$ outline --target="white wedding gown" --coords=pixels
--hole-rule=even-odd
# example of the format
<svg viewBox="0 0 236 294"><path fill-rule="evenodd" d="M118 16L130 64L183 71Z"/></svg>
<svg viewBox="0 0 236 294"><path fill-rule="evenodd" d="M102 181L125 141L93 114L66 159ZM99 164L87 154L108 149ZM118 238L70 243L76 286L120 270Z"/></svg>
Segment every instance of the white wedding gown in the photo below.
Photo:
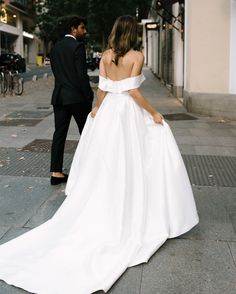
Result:
<svg viewBox="0 0 236 294"><path fill-rule="evenodd" d="M162 125L154 123L152 117L144 110L139 107L127 91L134 88L138 88L145 78L141 75L118 81L114 81L100 77L99 88L108 92L95 117L88 116L86 124L74 157L66 189L67 197L53 218L36 228L0 246L0 279L34 293L47 294L89 294L101 289L107 291L127 268L147 261L154 252L169 238L173 238L186 232L198 223L198 217L190 184L182 158L170 129L166 122Z"/></svg>

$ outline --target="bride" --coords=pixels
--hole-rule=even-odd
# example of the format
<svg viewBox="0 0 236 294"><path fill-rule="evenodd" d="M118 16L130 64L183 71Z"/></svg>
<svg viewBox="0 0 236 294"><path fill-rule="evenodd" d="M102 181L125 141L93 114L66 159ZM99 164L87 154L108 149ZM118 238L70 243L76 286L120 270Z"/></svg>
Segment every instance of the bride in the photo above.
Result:
<svg viewBox="0 0 236 294"><path fill-rule="evenodd" d="M45 294L63 294L67 293L88 294L100 290L108 291L113 284L127 268L147 261L156 250L169 238L173 238L186 232L198 223L198 217L190 184L182 158L168 124L164 121L163 116L154 109L141 94L139 87L145 79L142 73L143 55L133 49L136 42L137 30L136 21L130 16L121 16L116 20L109 38L109 48L103 54L100 65L100 77L96 104L88 118L73 160L66 188L67 198L53 217L42 225L0 246L0 279L34 293Z"/></svg>

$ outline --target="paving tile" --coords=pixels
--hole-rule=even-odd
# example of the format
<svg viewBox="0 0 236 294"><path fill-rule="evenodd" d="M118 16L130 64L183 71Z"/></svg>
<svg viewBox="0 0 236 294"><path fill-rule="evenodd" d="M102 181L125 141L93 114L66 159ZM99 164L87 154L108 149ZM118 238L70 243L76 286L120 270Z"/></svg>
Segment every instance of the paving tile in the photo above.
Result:
<svg viewBox="0 0 236 294"><path fill-rule="evenodd" d="M230 249L232 255L234 260L235 266L236 268L236 242L228 242Z"/></svg>
<svg viewBox="0 0 236 294"><path fill-rule="evenodd" d="M194 128L189 130L190 134L194 136L208 136L212 137L216 136L223 137L235 137L234 133L228 128L226 129L220 129L204 128L205 129Z"/></svg>
<svg viewBox="0 0 236 294"><path fill-rule="evenodd" d="M171 129L175 137L182 136L191 136L191 134L190 130L186 128L182 128L178 127L179 128L173 127L171 127Z"/></svg>
<svg viewBox="0 0 236 294"><path fill-rule="evenodd" d="M208 155L231 156L236 156L236 145L235 147L231 147L227 146L228 147L222 146L202 146L196 145L194 146L195 150L195 153L198 155Z"/></svg>
<svg viewBox="0 0 236 294"><path fill-rule="evenodd" d="M65 186L64 185L60 185L60 187L55 188L55 189L49 199L44 202L38 209L36 212L24 226L25 227L29 228L33 228L43 223L52 217L61 205L65 198L64 190Z"/></svg>
<svg viewBox="0 0 236 294"><path fill-rule="evenodd" d="M11 134L17 134L17 135L22 132L24 131L22 130L29 130L29 127L18 127L13 126L9 127L0 127L1 133L1 138L3 135L7 136L11 136Z"/></svg>
<svg viewBox="0 0 236 294"><path fill-rule="evenodd" d="M234 129L230 129L230 130L236 137L236 126Z"/></svg>
<svg viewBox="0 0 236 294"><path fill-rule="evenodd" d="M139 294L141 282L142 274L142 265L140 265L128 269L113 286L108 293L111 294L121 294L125 293L130 294Z"/></svg>
<svg viewBox="0 0 236 294"><path fill-rule="evenodd" d="M232 241L236 241L236 233L233 226L229 213L225 207L224 202L221 195L216 187L193 187L194 194L196 201L197 208L199 216L199 224L195 227L189 232L179 237L180 238L184 238L198 240L213 240L217 241L219 240Z"/></svg>
<svg viewBox="0 0 236 294"><path fill-rule="evenodd" d="M204 146L216 146L235 147L236 145L236 137L220 137L216 136L212 137L206 136L189 136L183 135L185 136L179 136L176 138L178 143L183 144L193 145Z"/></svg>
<svg viewBox="0 0 236 294"><path fill-rule="evenodd" d="M226 146L230 146L235 147L236 145L236 136L234 136L229 137L223 136L219 137L221 136L217 137L218 142L219 141L218 145Z"/></svg>
<svg viewBox="0 0 236 294"><path fill-rule="evenodd" d="M1 226L0 224L0 240L10 228L9 226Z"/></svg>
<svg viewBox="0 0 236 294"><path fill-rule="evenodd" d="M230 124L230 122L229 121L221 122L221 120L217 120L217 119L213 117L209 122L208 120L208 124L210 128L215 129L228 129Z"/></svg>
<svg viewBox="0 0 236 294"><path fill-rule="evenodd" d="M53 189L50 187L48 179L40 178L20 177L0 176L0 186L2 187L0 191L0 222L1 226L12 226L12 225L20 227L24 225L32 216L35 212L49 197Z"/></svg>
<svg viewBox="0 0 236 294"><path fill-rule="evenodd" d="M171 129L172 127L177 129L178 128L182 128L189 129L194 128L194 122L192 121L173 121L175 122L168 121L169 126L170 124Z"/></svg>
<svg viewBox="0 0 236 294"><path fill-rule="evenodd" d="M192 155L196 155L195 147L193 145L179 144L178 145L179 149L181 153L181 154Z"/></svg>
<svg viewBox="0 0 236 294"><path fill-rule="evenodd" d="M0 121L0 126L8 127L11 126L28 127L26 126L32 127L37 125L41 120L39 119L8 119Z"/></svg>
<svg viewBox="0 0 236 294"><path fill-rule="evenodd" d="M183 240L175 239L167 241L164 245L151 259L148 264L144 265L141 289L140 294L220 294L224 293L231 294L235 294L236 288L236 275L235 266L227 243L207 240Z"/></svg>
<svg viewBox="0 0 236 294"><path fill-rule="evenodd" d="M194 129L209 129L211 128L208 122L207 122L200 120L198 121L194 121L192 124L192 125Z"/></svg>
<svg viewBox="0 0 236 294"><path fill-rule="evenodd" d="M44 111L36 110L38 111L26 110L22 110L18 111L15 111L7 115L6 118L10 118L11 119L15 118L19 119L24 118L28 119L31 118L42 118L47 116L51 114L52 114L52 110L48 111L42 110Z"/></svg>
<svg viewBox="0 0 236 294"><path fill-rule="evenodd" d="M13 227L0 239L0 244L2 244L11 240L12 239L13 239L25 233L30 230L29 228Z"/></svg>
<svg viewBox="0 0 236 294"><path fill-rule="evenodd" d="M30 292L25 291L22 289L6 284L4 281L0 280L0 294L30 294Z"/></svg>
<svg viewBox="0 0 236 294"><path fill-rule="evenodd" d="M32 138L30 136L26 138L24 137L25 138L20 137L20 139L17 134L12 133L9 135L1 135L0 142L0 147L11 148L20 148L26 145L32 141Z"/></svg>
<svg viewBox="0 0 236 294"><path fill-rule="evenodd" d="M235 232L236 234L236 188L223 187L219 187L219 192L221 196L225 209L226 209L233 226Z"/></svg>

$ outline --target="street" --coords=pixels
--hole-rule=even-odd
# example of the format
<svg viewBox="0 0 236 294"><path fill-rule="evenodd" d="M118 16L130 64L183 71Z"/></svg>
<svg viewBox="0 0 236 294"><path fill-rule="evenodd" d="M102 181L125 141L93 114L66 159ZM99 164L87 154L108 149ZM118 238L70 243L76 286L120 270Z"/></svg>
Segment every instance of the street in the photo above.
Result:
<svg viewBox="0 0 236 294"><path fill-rule="evenodd" d="M50 65L46 65L48 66L40 66L42 67L36 66L28 66L25 73L20 73L20 76L24 79L25 83L27 81L31 81L34 76L38 77L36 78L38 79L43 78L46 73L48 77L52 75L52 70ZM98 82L97 72L96 70L94 71L88 70L90 73L90 79L93 83L93 81Z"/></svg>
<svg viewBox="0 0 236 294"><path fill-rule="evenodd" d="M167 241L151 258L148 263L129 268L107 293L115 294L236 294L236 121L188 113L183 106L151 72L147 67L144 72L146 79L142 86L142 93L164 116L171 127L186 165L194 193L200 220L199 224L189 232L177 238ZM54 82L50 67L32 69L22 75L26 81L23 96L12 96L0 97L0 223L0 240L1 244L39 225L49 219L54 214L65 198L64 191L66 185L51 186L49 181L50 147L53 131L53 114L50 102ZM64 161L65 171L68 172L79 137L76 123L72 121L67 139ZM27 292L0 281L0 294L26 294ZM90 72L93 89L97 89L98 71ZM36 74L42 77L45 72L50 74L48 78L40 79L35 82L31 81L32 75Z"/></svg>
<svg viewBox="0 0 236 294"><path fill-rule="evenodd" d="M32 67L27 67L26 72L24 73L20 73L20 76L24 78L24 81L28 81L32 80L32 78L35 74L37 77L38 78L42 78L45 73L49 74L47 75L52 75L51 67L49 66L44 66L40 67L34 66L30 66Z"/></svg>

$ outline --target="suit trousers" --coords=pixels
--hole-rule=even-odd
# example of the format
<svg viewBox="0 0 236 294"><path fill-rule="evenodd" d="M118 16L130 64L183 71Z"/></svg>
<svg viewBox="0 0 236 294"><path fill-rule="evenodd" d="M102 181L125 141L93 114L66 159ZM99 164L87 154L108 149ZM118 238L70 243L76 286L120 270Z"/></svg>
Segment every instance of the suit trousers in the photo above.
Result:
<svg viewBox="0 0 236 294"><path fill-rule="evenodd" d="M62 172L63 164L64 151L65 143L70 123L72 115L77 123L80 135L81 134L88 115L92 107L92 103L82 102L80 103L71 104L65 105L53 105L54 113L55 130L54 132L51 150L51 165L50 172Z"/></svg>

